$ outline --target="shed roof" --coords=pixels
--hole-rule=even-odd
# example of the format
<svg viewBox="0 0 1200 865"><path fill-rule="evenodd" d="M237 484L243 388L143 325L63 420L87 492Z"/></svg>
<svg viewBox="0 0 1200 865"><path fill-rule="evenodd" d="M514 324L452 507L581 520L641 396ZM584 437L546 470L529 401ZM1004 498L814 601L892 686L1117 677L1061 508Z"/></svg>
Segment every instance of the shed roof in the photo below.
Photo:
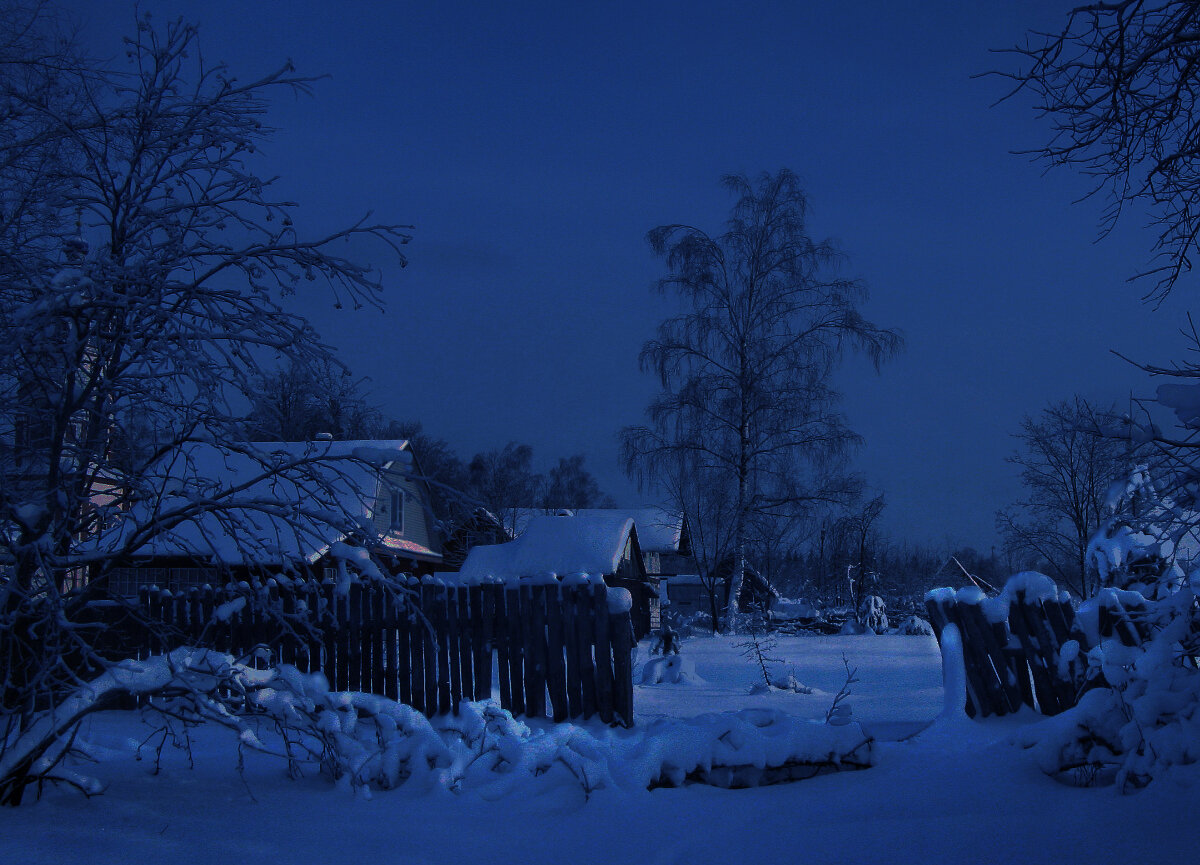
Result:
<svg viewBox="0 0 1200 865"><path fill-rule="evenodd" d="M606 575L615 573L631 535L635 533L633 520L621 512L598 510L578 513L573 516L536 515L528 521L524 532L515 540L502 544L477 546L471 549L460 571L463 580L479 580L489 578L507 580L550 573L561 576L578 573Z"/></svg>
<svg viewBox="0 0 1200 865"><path fill-rule="evenodd" d="M638 508L564 509L556 511L554 515L573 516L610 515L627 517L633 520L637 529L639 543L643 552L679 553L682 533L683 521L682 514L657 506ZM547 514L545 509L523 508L512 511L514 534L518 537L523 534L534 519Z"/></svg>

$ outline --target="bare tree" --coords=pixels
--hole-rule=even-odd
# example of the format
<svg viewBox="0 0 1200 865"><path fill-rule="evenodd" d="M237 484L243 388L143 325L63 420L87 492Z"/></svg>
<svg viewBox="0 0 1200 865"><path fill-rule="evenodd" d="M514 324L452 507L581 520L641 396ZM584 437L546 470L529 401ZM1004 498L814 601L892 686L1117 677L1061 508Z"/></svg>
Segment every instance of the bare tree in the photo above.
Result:
<svg viewBox="0 0 1200 865"><path fill-rule="evenodd" d="M347 367L330 357L321 357L312 362L288 361L282 368L264 374L254 394L252 411L247 419L248 436L265 440L292 441L311 441L316 435L326 433L339 440L375 438L385 428L381 413L370 405L365 390L365 379L356 379Z"/></svg>
<svg viewBox="0 0 1200 865"><path fill-rule="evenodd" d="M1154 280L1146 298L1162 299L1191 267L1200 227L1200 116L1197 112L1200 8L1193 0L1122 0L1118 2L1089 2L1072 9L1061 32L1030 32L1023 46L1009 50L1028 66L1002 74L1018 83L1015 92L1033 93L1038 111L1050 119L1054 133L1046 145L1032 152L1050 164L1072 166L1095 179L1095 192L1106 196L1105 229L1110 229L1128 205L1145 205L1158 229L1154 263L1136 276Z"/></svg>
<svg viewBox="0 0 1200 865"><path fill-rule="evenodd" d="M997 527L1013 555L1030 567L1047 569L1060 585L1065 585L1082 597L1089 597L1098 585L1096 571L1088 566L1086 551L1090 539L1106 519L1106 498L1111 485L1129 472L1132 457L1128 441L1117 437L1122 418L1111 408L1099 408L1080 396L1045 408L1037 417L1025 416L1016 435L1020 447L1007 461L1019 468L1026 498L997 513Z"/></svg>
<svg viewBox="0 0 1200 865"><path fill-rule="evenodd" d="M550 469L543 498L543 507L548 509L567 508L615 508L615 501L601 490L595 478L584 466L585 458L583 454L577 454L570 457L560 458L557 464Z"/></svg>
<svg viewBox="0 0 1200 865"><path fill-rule="evenodd" d="M545 479L532 468L533 452L529 445L508 442L503 449L477 453L468 464L468 493L500 519L505 530L511 535L516 534L518 513L522 510L538 507Z"/></svg>
<svg viewBox="0 0 1200 865"><path fill-rule="evenodd" d="M849 540L852 559L847 564L846 576L850 600L856 615L860 612L864 598L868 596L868 589L878 590L880 581L873 554L880 543L877 528L877 523L886 506L885 497L880 494L862 503L841 518L843 535Z"/></svg>
<svg viewBox="0 0 1200 865"><path fill-rule="evenodd" d="M296 76L290 65L248 83L203 60L195 28L179 20L159 29L144 17L127 45L128 69L115 70L83 58L42 5L5 4L0 22L0 302L0 645L0 748L79 682L79 663L104 666L78 616L103 587L108 569L185 523L213 513L252 544L266 543L248 528L254 513L294 522L297 533L317 522L336 525L353 538L362 528L355 514L337 514L321 488L330 476L313 468L320 455L289 460L256 451L244 439L241 409L272 355L310 366L326 361L328 352L304 320L285 309L280 300L313 282L328 286L337 302L379 305L381 284L371 271L336 252L350 238L376 239L401 262L406 227L367 221L308 240L294 226L295 208L251 168L255 152L271 132L263 121L271 91L306 91L310 80ZM236 488L222 489L195 473L169 471L199 445L237 456L255 467ZM262 478L288 480L312 499L290 507L249 493ZM20 802L21 779L5 789L8 803ZM120 446L140 438L143 448Z"/></svg>
<svg viewBox="0 0 1200 865"><path fill-rule="evenodd" d="M656 372L664 389L648 408L650 425L626 428L621 434L626 465L644 485L653 486L656 476L679 470L681 452L692 456L689 470L703 476L696 489L713 491L732 504L732 553L736 561L726 625L737 623L739 589L746 565L748 517L834 494L844 484L827 482L827 470L857 439L836 409L839 396L832 382L833 372L847 347L863 351L877 364L899 350L900 336L867 321L858 310L867 293L862 283L835 274L840 253L831 241L816 241L808 234L808 202L796 176L787 168L752 181L744 176L725 177L724 185L737 197L724 233L714 237L697 228L679 224L659 226L647 235L653 250L666 259L668 274L656 283L660 291L680 294L691 308L659 325L657 336L645 344L640 357L642 368Z"/></svg>

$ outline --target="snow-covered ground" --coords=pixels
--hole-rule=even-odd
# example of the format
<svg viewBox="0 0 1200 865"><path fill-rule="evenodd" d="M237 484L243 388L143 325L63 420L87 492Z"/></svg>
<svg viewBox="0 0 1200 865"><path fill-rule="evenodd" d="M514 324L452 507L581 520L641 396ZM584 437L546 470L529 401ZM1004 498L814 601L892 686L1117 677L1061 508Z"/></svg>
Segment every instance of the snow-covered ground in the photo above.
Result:
<svg viewBox="0 0 1200 865"><path fill-rule="evenodd" d="M721 636L686 640L682 655L691 661L704 684L635 686L635 709L639 722L667 717L689 717L710 712L723 712L753 707L773 708L804 718L823 720L833 697L846 681L845 659L860 681L851 687L853 693L849 700L855 718L870 734L883 739L902 738L929 724L940 711L943 703L940 657L936 641L932 637L868 636L782 637L768 654L779 659L778 669L812 690L811 694L776 691L768 694L750 694L751 687L762 680L759 668L743 655L743 638ZM639 664L647 659L646 644L639 647Z"/></svg>
<svg viewBox="0 0 1200 865"><path fill-rule="evenodd" d="M579 785L530 787L530 794L488 802L469 794L398 789L362 799L312 774L298 781L288 780L278 759L250 752L239 776L234 736L223 730L202 730L193 743L194 769L181 752L167 750L163 772L154 775L152 748L138 761L134 742L147 732L133 713L112 713L89 720L83 734L107 756L90 770L111 783L105 795L88 800L68 790L50 790L40 803L0 812L0 861L7 863L162 863L228 861L288 862L507 863L574 865L601 863L948 862L1109 863L1194 861L1200 838L1200 789L1176 786L1169 778L1136 795L1064 786L1042 775L1006 738L1016 725L1033 722L1033 715L981 724L958 717L936 719L942 707L940 664L933 640L919 637L833 637L783 639L773 652L811 692L748 696L756 672L726 638L689 640L683 651L705 683L637 686L638 722L758 706L821 719L844 679L843 652L861 679L849 700L855 720L881 738L893 740L935 721L913 738L877 743L874 767L770 787L734 791L695 786L640 793L597 791L586 801Z"/></svg>

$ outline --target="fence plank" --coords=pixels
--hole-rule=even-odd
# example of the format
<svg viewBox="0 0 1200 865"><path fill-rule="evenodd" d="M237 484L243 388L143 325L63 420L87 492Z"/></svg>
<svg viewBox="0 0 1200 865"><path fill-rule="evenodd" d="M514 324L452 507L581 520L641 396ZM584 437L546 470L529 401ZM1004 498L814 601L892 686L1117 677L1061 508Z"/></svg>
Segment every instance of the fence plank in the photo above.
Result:
<svg viewBox="0 0 1200 865"><path fill-rule="evenodd" d="M557 722L562 722L570 718L567 698L564 637L564 619L561 586L550 587L547 596L547 681L553 720Z"/></svg>
<svg viewBox="0 0 1200 865"><path fill-rule="evenodd" d="M382 653L382 662L384 681L383 694L390 699L400 700L400 657L398 649L399 615L397 594L388 586L381 596L383 621L381 627Z"/></svg>
<svg viewBox="0 0 1200 865"><path fill-rule="evenodd" d="M433 616L431 620L437 645L437 710L439 714L449 714L452 710L450 668L449 653L450 643L449 638L447 608L447 592L444 585L434 584Z"/></svg>
<svg viewBox="0 0 1200 865"><path fill-rule="evenodd" d="M526 714L530 717L544 717L546 713L546 680L547 658L546 631L546 586L542 585L522 586L522 602L530 607L527 620L528 648L526 667Z"/></svg>
<svg viewBox="0 0 1200 865"><path fill-rule="evenodd" d="M419 711L426 713L426 703L424 681L424 632L427 626L423 610L423 588L419 584L414 586L410 585L411 593L409 600L407 633L410 658L410 676L409 680L412 697L411 705Z"/></svg>
<svg viewBox="0 0 1200 865"><path fill-rule="evenodd" d="M507 630L511 692L511 712L515 715L524 714L526 708L524 690L525 685L524 672L524 649L522 621L519 588L515 586L510 588L506 586L504 592L507 617Z"/></svg>
<svg viewBox="0 0 1200 865"><path fill-rule="evenodd" d="M485 602L486 594L481 585L476 584L469 587L470 604L472 611L473 634L472 639L474 650L473 668L475 685L473 699L477 701L490 699L492 695L492 666L491 625L494 609Z"/></svg>
<svg viewBox="0 0 1200 865"><path fill-rule="evenodd" d="M607 588L601 581L592 586L593 606L595 617L595 660L598 712L602 721L608 725L614 722L614 673L612 663L612 648L610 638L610 621L607 600Z"/></svg>
<svg viewBox="0 0 1200 865"><path fill-rule="evenodd" d="M494 639L497 651L498 681L502 708L511 712L513 708L511 673L511 661L509 647L506 601L506 592L503 584L492 584L485 586L485 593L490 597L493 610L495 614L494 623Z"/></svg>
<svg viewBox="0 0 1200 865"><path fill-rule="evenodd" d="M561 588L563 600L565 653L566 657L566 682L569 717L574 718L582 717L582 685L580 671L578 632L579 626L576 601L578 590L576 586L564 584Z"/></svg>
<svg viewBox="0 0 1200 865"><path fill-rule="evenodd" d="M629 727L633 725L632 650L634 644L633 637L633 625L629 611L623 611L609 616L610 636L613 652L614 676L614 712L623 726Z"/></svg>
<svg viewBox="0 0 1200 865"><path fill-rule="evenodd" d="M436 633L437 621L436 598L436 587L424 580L421 587L422 609L425 619L420 635L422 644L425 703L425 714L432 717L438 713L437 646Z"/></svg>
<svg viewBox="0 0 1200 865"><path fill-rule="evenodd" d="M440 595L445 612L445 618L442 630L446 649L444 661L449 667L440 673L440 680L445 679L448 692L448 703L453 714L458 714L463 692L461 670L461 650L458 614L457 593L455 587L443 584Z"/></svg>
<svg viewBox="0 0 1200 865"><path fill-rule="evenodd" d="M458 623L460 677L462 685L460 699L470 701L475 699L473 634L469 589L464 585L460 585L455 588L456 602L456 611Z"/></svg>
<svg viewBox="0 0 1200 865"><path fill-rule="evenodd" d="M585 583L576 589L577 635L577 652L582 690L581 714L584 719L589 719L597 713L597 695L595 666L593 658L594 631L595 620L592 594L589 586Z"/></svg>

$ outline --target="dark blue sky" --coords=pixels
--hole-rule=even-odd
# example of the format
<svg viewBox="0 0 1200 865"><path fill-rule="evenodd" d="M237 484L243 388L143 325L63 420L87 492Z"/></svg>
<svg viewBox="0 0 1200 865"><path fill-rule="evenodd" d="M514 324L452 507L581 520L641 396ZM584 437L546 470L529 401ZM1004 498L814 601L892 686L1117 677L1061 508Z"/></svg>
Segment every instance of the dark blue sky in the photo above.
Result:
<svg viewBox="0 0 1200 865"><path fill-rule="evenodd" d="M1151 393L1151 382L1109 351L1160 363L1181 356L1188 285L1155 313L1124 280L1147 260L1152 239L1135 218L1097 245L1099 202L1072 203L1089 189L1081 177L1044 170L1010 151L1037 145L1048 133L1023 99L989 107L1006 90L1002 80L970 77L1010 61L988 50L1014 44L1029 27L1057 28L1070 3L1033 2L685 3L399 3L223 0L148 2L141 4L161 20L181 14L200 23L203 52L248 79L291 57L301 73L329 73L312 98L280 98L271 117L281 130L266 154L284 192L302 205L298 225L316 230L348 223L369 209L384 219L416 224L408 269L387 268L387 312L334 310L324 296L299 303L354 370L369 376L385 414L421 421L465 455L512 440L530 442L543 463L582 450L603 486L628 505L643 499L617 468L616 432L640 419L656 383L637 371L637 351L673 305L649 291L661 269L643 241L649 227L678 220L719 232L731 202L718 185L720 174L792 168L803 178L813 205L813 232L838 238L849 254L845 273L865 278L873 291L868 316L907 334L908 350L878 376L862 363L850 362L841 376L851 424L867 438L857 465L889 499L886 528L921 541L989 547L994 541L993 513L1021 492L1005 459L1021 415L1078 392L1101 401ZM97 52L115 55L133 17L127 0L75 0Z"/></svg>

